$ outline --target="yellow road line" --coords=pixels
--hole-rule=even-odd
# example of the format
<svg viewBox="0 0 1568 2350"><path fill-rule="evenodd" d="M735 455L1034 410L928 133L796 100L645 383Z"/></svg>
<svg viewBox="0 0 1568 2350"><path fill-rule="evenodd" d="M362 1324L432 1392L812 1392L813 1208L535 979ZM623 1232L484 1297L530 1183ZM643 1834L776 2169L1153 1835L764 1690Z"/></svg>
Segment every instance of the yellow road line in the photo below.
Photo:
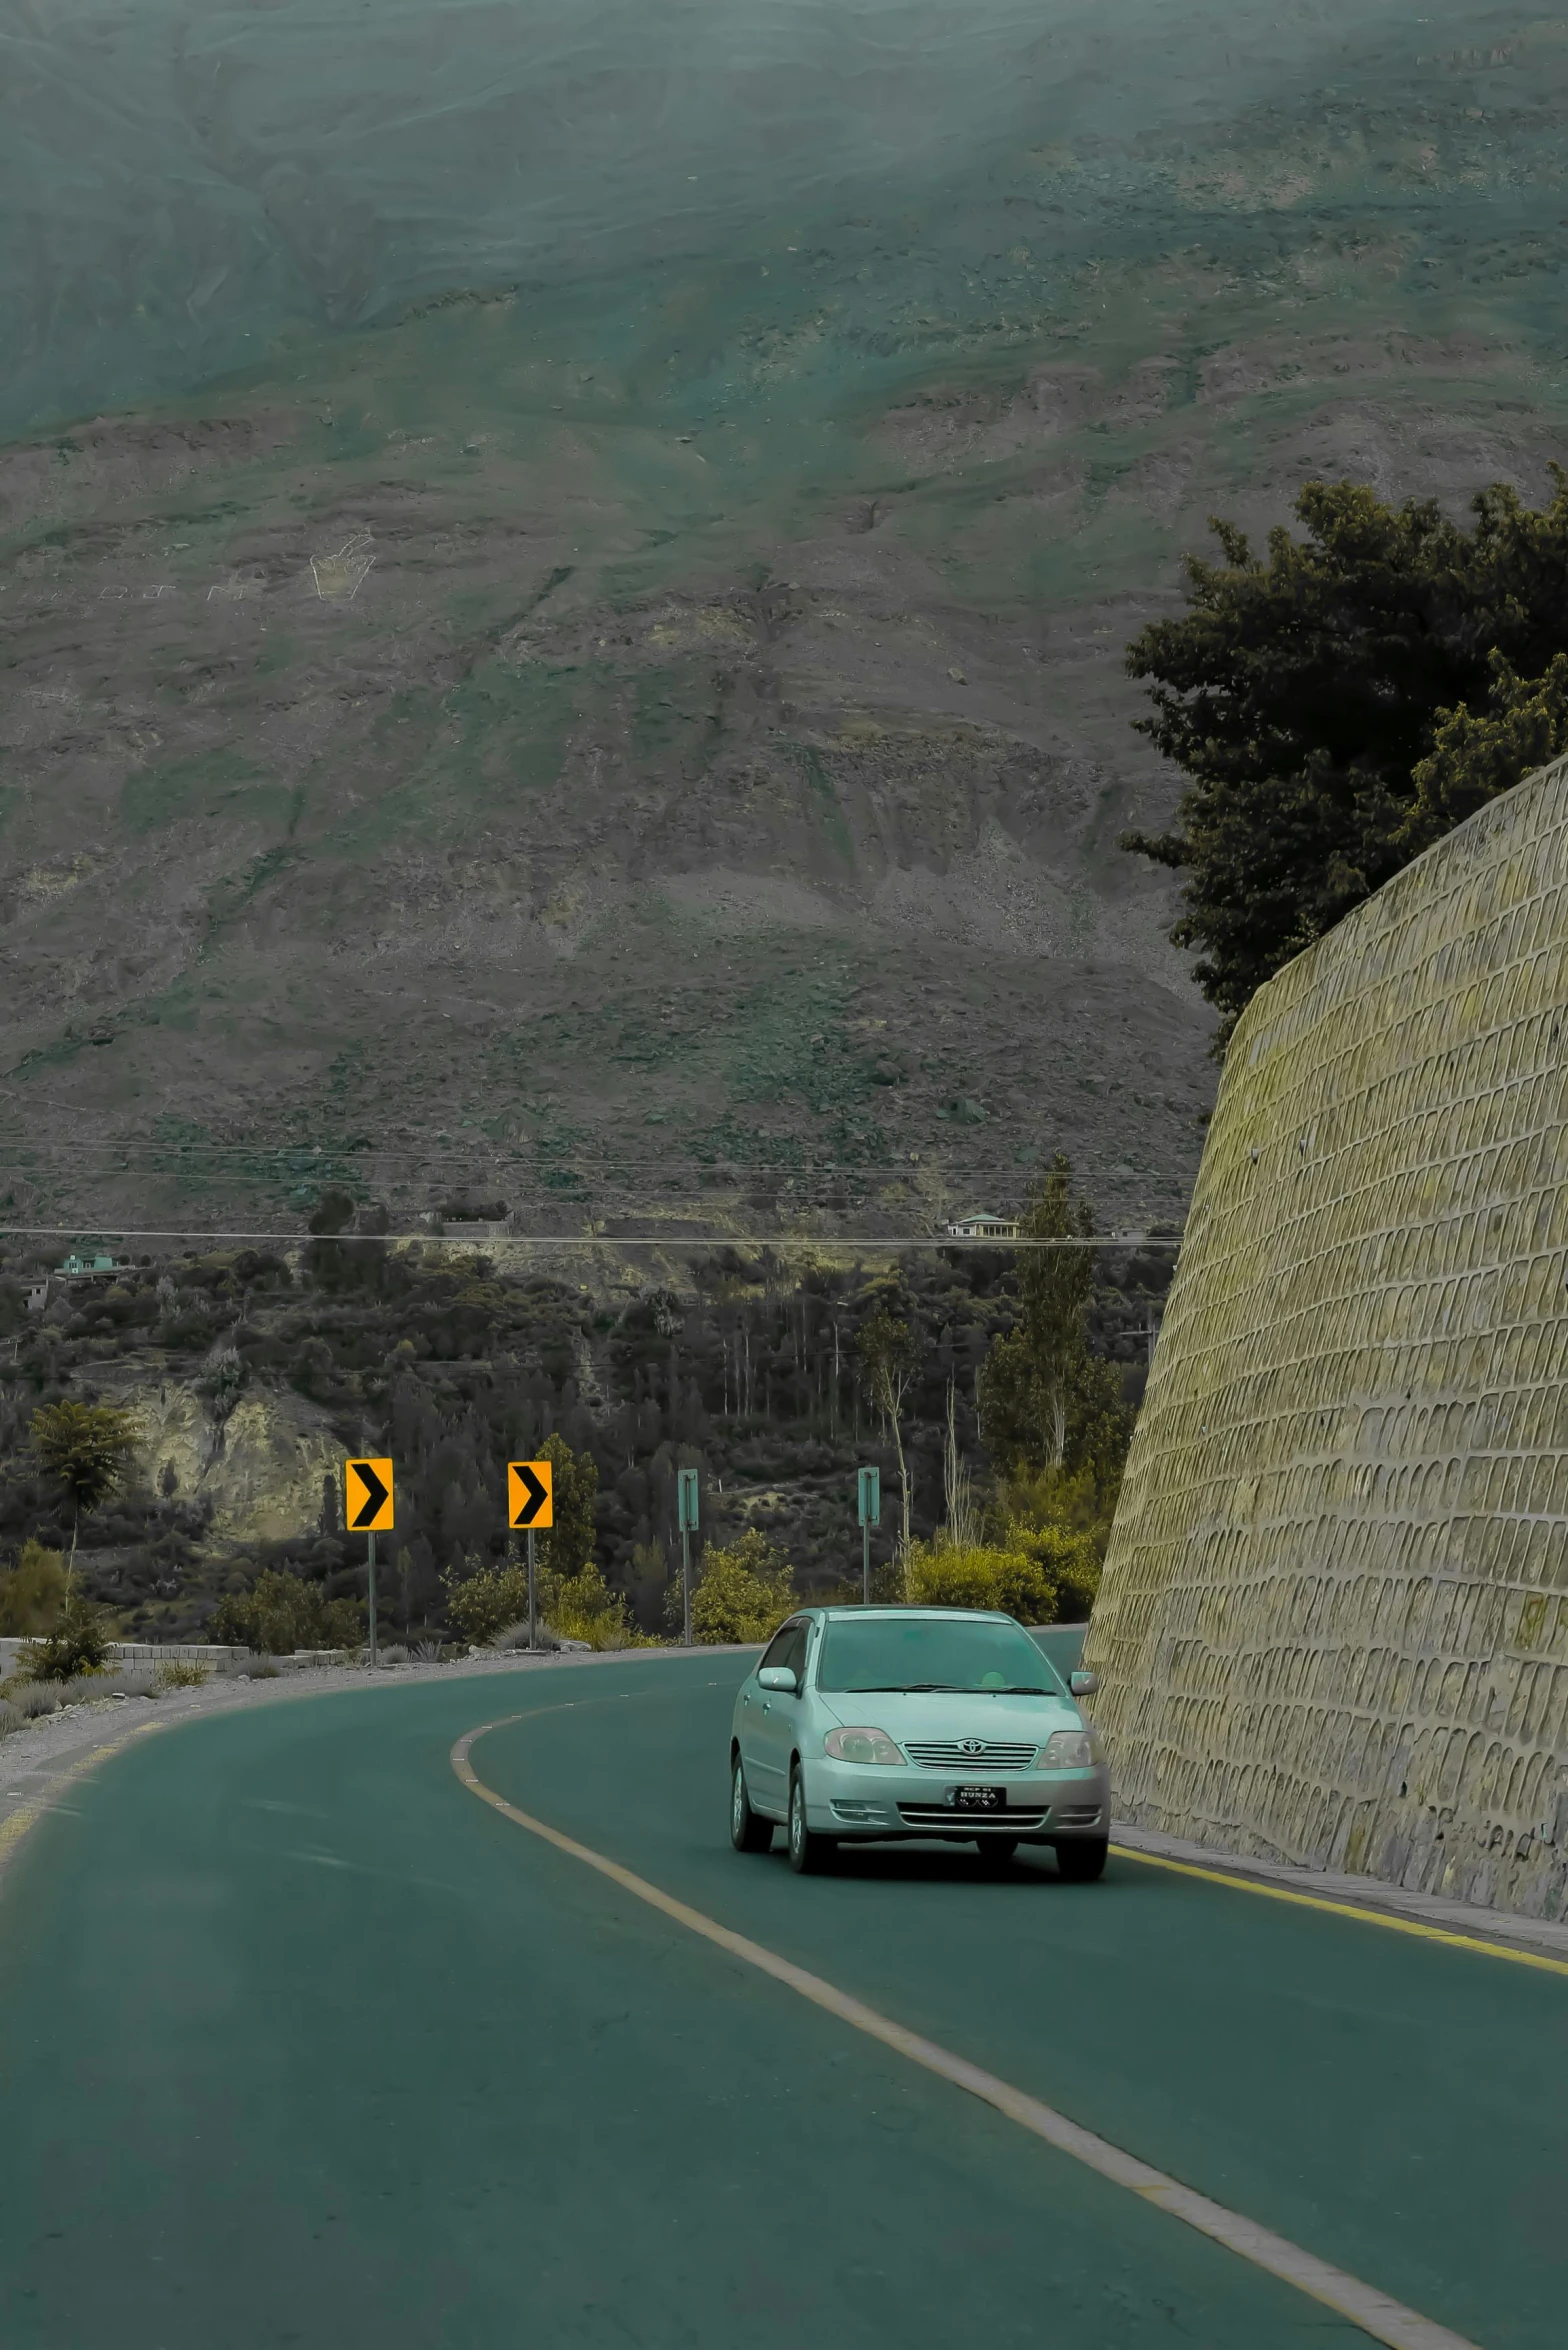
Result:
<svg viewBox="0 0 1568 2350"><path fill-rule="evenodd" d="M165 1727L160 1722L137 1723L123 1733L90 1750L54 1775L48 1782L47 1790L36 1799L25 1802L0 1820L0 1873L13 1857L23 1838L53 1806L60 1791L83 1779L101 1762L139 1737Z"/></svg>
<svg viewBox="0 0 1568 2350"><path fill-rule="evenodd" d="M748 1964L865 2035L984 2102L1042 2140L1343 2316L1389 2350L1477 2350L1468 2341L1245 2217L1204 2197L999 2078L883 2015L825 1980L717 1922L612 1860L508 1802L479 1779L468 1758L474 1745L489 1732L566 1707L548 1707L484 1723L460 1738L451 1750L450 1761L460 1782L495 1811L736 1959Z"/></svg>
<svg viewBox="0 0 1568 2350"><path fill-rule="evenodd" d="M1111 1849L1118 1857L1262 1897L1316 1910L1540 1970L1568 1976L1568 1960L1510 1947L1494 1941L1345 1901L1311 1894L1113 1843Z"/></svg>

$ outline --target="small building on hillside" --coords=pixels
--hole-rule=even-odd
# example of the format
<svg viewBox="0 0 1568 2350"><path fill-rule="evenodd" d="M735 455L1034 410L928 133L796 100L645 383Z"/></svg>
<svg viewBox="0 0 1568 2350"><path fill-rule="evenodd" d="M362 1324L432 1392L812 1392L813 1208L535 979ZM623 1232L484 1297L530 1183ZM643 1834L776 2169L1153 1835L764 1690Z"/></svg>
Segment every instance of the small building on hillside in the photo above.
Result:
<svg viewBox="0 0 1568 2350"><path fill-rule="evenodd" d="M946 1236L958 1239L1008 1241L1019 1237L1018 1219L979 1211L948 1223L945 1227Z"/></svg>
<svg viewBox="0 0 1568 2350"><path fill-rule="evenodd" d="M103 1253L86 1256L73 1253L65 1258L58 1270L58 1277L73 1284L92 1284L112 1281L116 1274L125 1269L124 1264L111 1255Z"/></svg>

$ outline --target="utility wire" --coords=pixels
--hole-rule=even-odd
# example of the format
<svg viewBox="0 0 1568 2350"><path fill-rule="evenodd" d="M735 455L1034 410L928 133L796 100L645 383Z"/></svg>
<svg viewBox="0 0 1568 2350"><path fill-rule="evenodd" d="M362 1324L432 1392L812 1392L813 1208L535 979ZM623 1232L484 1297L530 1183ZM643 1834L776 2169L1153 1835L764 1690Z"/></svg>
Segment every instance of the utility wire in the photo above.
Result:
<svg viewBox="0 0 1568 2350"><path fill-rule="evenodd" d="M373 1234L347 1232L328 1234L194 1230L146 1230L97 1224L68 1227L0 1227L0 1238L63 1238L82 1240L95 1236L125 1240L185 1240L299 1245L314 1240L402 1242L482 1248L501 1246L571 1250L651 1247L669 1249L857 1249L883 1251L1003 1248L1023 1250L1179 1247L1179 1235L1115 1234L1092 1236L989 1238L962 1236L927 1236L695 1234L585 1235L505 1234L498 1239L425 1231Z"/></svg>

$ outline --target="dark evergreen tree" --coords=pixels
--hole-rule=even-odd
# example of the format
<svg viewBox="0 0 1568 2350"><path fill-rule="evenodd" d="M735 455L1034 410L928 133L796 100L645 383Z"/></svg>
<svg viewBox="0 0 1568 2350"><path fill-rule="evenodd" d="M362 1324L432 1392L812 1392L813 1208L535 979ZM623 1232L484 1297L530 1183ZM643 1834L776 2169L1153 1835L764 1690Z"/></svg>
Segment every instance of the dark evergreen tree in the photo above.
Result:
<svg viewBox="0 0 1568 2350"><path fill-rule="evenodd" d="M1172 832L1126 834L1122 845L1187 875L1174 942L1199 950L1194 976L1223 1016L1222 1041L1257 987L1464 815L1564 748L1568 735L1568 517L1568 475L1554 466L1554 494L1537 510L1501 483L1475 497L1468 531L1429 501L1390 506L1365 486L1308 483L1295 503L1304 538L1276 528L1262 557L1231 523L1212 521L1225 560L1187 559L1187 613L1147 625L1127 648L1128 672L1147 681L1154 714L1135 723L1189 778Z"/></svg>

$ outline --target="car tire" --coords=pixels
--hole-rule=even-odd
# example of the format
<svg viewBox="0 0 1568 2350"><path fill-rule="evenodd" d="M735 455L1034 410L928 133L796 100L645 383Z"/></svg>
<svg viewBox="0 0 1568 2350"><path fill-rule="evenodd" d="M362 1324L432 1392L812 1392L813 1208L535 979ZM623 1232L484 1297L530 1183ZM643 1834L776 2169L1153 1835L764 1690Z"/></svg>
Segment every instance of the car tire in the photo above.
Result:
<svg viewBox="0 0 1568 2350"><path fill-rule="evenodd" d="M738 1754L733 1758L730 1818L730 1835L733 1848L742 1853L763 1853L772 1849L773 1823L759 1816L751 1807L746 1787L742 1760Z"/></svg>
<svg viewBox="0 0 1568 2350"><path fill-rule="evenodd" d="M1083 1883L1096 1881L1102 1876L1108 1856L1108 1838L1075 1840L1057 1844L1056 1853L1059 1874L1068 1882Z"/></svg>
<svg viewBox="0 0 1568 2350"><path fill-rule="evenodd" d="M787 1834L790 1865L796 1874L820 1873L831 1865L836 1851L834 1840L810 1829L807 1819L803 1781L798 1768L791 1772Z"/></svg>

